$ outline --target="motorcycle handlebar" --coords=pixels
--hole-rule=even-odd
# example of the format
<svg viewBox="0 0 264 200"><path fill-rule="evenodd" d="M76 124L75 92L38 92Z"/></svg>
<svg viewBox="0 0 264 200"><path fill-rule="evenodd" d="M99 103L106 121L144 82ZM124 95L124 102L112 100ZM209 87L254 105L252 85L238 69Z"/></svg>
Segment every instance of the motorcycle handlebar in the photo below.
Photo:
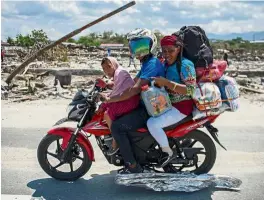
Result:
<svg viewBox="0 0 264 200"><path fill-rule="evenodd" d="M88 94L87 100L89 103L93 103L95 100L95 99L99 93L100 90L102 90L103 92L104 88L102 88L99 86L97 86L98 82L98 80L95 80L95 81L91 89ZM104 75L103 78L105 77Z"/></svg>

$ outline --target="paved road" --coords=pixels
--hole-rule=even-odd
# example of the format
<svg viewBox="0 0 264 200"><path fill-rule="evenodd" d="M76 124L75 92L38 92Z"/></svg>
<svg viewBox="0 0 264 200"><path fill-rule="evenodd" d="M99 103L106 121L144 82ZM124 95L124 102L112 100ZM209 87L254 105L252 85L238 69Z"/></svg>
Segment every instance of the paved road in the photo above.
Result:
<svg viewBox="0 0 264 200"><path fill-rule="evenodd" d="M39 142L45 133L52 124L63 115L67 101L44 103L43 102L23 104L2 104L2 134L1 132L2 158L1 171L2 177L1 181L2 199L13 199L16 197L27 199L31 197L42 197L46 199L60 199L64 200L81 199L106 199L149 199L153 200L158 199L188 200L193 199L199 199L204 200L211 199L218 200L222 199L247 200L263 200L264 172L264 126L263 122L264 116L264 108L258 105L251 105L246 101L242 100L242 109L236 113L228 113L223 115L215 124L220 129L219 137L221 142L227 147L228 152L218 147L218 155L216 163L211 173L230 175L239 178L243 181L240 192L235 192L211 189L205 189L201 191L193 193L167 192L155 192L141 188L127 187L114 184L114 179L117 168L108 164L95 144L94 140L91 141L95 148L96 161L92 166L89 172L81 179L73 183L62 182L54 180L45 174L38 165L36 155L36 149ZM17 195L30 195L28 196L15 196Z"/></svg>

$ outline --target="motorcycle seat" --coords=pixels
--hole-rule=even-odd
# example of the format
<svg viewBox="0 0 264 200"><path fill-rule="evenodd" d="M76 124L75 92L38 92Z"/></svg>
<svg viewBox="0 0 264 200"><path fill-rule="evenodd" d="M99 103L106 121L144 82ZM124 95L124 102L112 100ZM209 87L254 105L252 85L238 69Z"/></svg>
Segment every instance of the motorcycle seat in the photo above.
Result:
<svg viewBox="0 0 264 200"><path fill-rule="evenodd" d="M184 118L178 122L174 124L164 128L163 129L165 132L176 128L176 127L180 125L188 122L193 120L193 117L194 116L190 115Z"/></svg>

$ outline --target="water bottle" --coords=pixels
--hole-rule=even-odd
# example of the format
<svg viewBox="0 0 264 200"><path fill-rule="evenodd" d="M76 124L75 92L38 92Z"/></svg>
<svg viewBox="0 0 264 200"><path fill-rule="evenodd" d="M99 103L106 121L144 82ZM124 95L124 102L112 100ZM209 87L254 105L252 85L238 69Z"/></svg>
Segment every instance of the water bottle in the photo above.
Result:
<svg viewBox="0 0 264 200"><path fill-rule="evenodd" d="M150 116L155 117L159 116L166 112L172 108L171 102L169 98L169 96L164 87L160 88L154 86L154 80L153 82L152 80L150 88L148 85L142 87L141 97L144 103L148 113Z"/></svg>

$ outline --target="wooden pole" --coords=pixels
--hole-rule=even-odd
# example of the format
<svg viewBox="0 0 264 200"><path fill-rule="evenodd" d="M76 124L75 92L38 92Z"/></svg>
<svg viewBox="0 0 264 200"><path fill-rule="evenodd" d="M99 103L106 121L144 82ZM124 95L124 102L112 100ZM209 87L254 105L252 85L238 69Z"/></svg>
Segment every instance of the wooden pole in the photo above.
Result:
<svg viewBox="0 0 264 200"><path fill-rule="evenodd" d="M12 79L22 70L30 63L46 51L74 36L78 34L84 30L106 19L128 8L136 4L135 1L133 1L129 3L107 14L82 27L73 31L56 41L46 46L35 53L30 57L26 60L19 66L7 77L6 82L7 84L11 83Z"/></svg>

